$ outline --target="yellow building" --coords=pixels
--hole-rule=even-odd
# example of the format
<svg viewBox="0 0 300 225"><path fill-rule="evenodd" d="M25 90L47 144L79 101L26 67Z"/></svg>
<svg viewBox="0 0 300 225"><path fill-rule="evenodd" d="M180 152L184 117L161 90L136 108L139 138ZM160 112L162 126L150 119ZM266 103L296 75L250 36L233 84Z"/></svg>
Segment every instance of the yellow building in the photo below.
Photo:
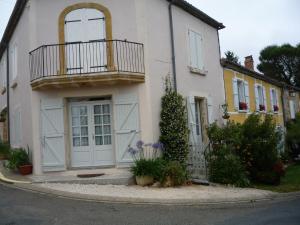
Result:
<svg viewBox="0 0 300 225"><path fill-rule="evenodd" d="M271 114L274 116L277 125L283 127L284 125L283 107L282 100L282 92L281 83L254 71L254 68L252 56L246 57L245 66L234 63L224 59L221 61L224 69L224 82L225 86L226 102L228 105L228 112L230 116L230 120L241 123L245 121L248 116L254 113L258 113L262 115Z"/></svg>

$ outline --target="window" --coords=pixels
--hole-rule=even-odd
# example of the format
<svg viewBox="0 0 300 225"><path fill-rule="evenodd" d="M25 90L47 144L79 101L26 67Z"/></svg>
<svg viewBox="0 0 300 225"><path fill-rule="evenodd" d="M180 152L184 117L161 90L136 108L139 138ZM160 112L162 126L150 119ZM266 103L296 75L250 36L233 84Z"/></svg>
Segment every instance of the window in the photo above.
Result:
<svg viewBox="0 0 300 225"><path fill-rule="evenodd" d="M249 111L250 105L249 97L249 93L248 82L241 79L234 78L233 81L233 82L234 102L236 110L241 111Z"/></svg>
<svg viewBox="0 0 300 225"><path fill-rule="evenodd" d="M270 109L274 112L278 112L279 111L278 98L276 89L272 88L271 90L270 88L270 95L271 105L272 109Z"/></svg>
<svg viewBox="0 0 300 225"><path fill-rule="evenodd" d="M191 69L203 70L204 68L203 58L202 43L202 38L200 34L195 32L191 30L189 30L189 38L190 56L190 65Z"/></svg>
<svg viewBox="0 0 300 225"><path fill-rule="evenodd" d="M266 100L266 96L265 87L261 86L263 85L257 84L256 83L255 89L256 105L256 110L260 112L265 112L267 111Z"/></svg>
<svg viewBox="0 0 300 225"><path fill-rule="evenodd" d="M18 49L17 44L14 44L11 51L11 58L12 62L11 60L12 77L13 81L17 76L18 70Z"/></svg>

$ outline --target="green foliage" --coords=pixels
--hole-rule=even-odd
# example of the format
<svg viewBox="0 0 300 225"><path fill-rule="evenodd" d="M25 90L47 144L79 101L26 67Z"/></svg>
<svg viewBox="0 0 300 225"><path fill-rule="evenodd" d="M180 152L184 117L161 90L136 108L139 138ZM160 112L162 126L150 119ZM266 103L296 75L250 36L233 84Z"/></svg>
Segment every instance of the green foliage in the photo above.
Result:
<svg viewBox="0 0 300 225"><path fill-rule="evenodd" d="M247 179L245 177L252 181L261 180L264 178L269 176L261 176L262 173L274 172L274 165L278 162L279 156L278 158L277 146L279 142L279 138L273 118L271 115L266 115L262 120L260 115L253 114L248 117L244 124L237 124L233 122L228 122L226 126L222 127L218 127L215 123L208 128L208 135L211 142L213 150L207 156L208 159L211 179L216 182L233 184L241 186L247 184Z"/></svg>
<svg viewBox="0 0 300 225"><path fill-rule="evenodd" d="M271 77L278 80L285 82L288 84L293 85L300 87L300 44L294 47L289 44L285 44L281 46L273 45L269 46L262 50L259 57L260 63L257 68L263 73L267 76Z"/></svg>
<svg viewBox="0 0 300 225"><path fill-rule="evenodd" d="M176 161L169 161L171 162L167 162L164 166L163 172L160 180L162 184L163 184L167 186L178 186L182 185L186 182L187 178L187 173L185 167L182 166L180 162ZM166 185L166 183L168 182L170 183Z"/></svg>
<svg viewBox="0 0 300 225"><path fill-rule="evenodd" d="M223 146L216 151L210 152L208 157L209 159L209 171L210 181L223 184L232 184L239 187L244 187L249 186L250 183L247 177L245 169L241 162L240 158L235 154L231 153L231 149L225 146Z"/></svg>
<svg viewBox="0 0 300 225"><path fill-rule="evenodd" d="M266 115L263 121L259 115L252 114L254 115L249 116L242 126L242 134L243 138L241 147L241 151L238 152L252 180L255 180L259 174L259 173L267 171L272 171L274 165L278 160L278 155L277 146L279 142L279 138L275 128L276 128L272 115Z"/></svg>
<svg viewBox="0 0 300 225"><path fill-rule="evenodd" d="M227 60L237 64L240 64L239 59L239 58L235 53L231 51L229 51L225 52L226 61Z"/></svg>
<svg viewBox="0 0 300 225"><path fill-rule="evenodd" d="M287 130L286 139L287 145L291 152L291 157L293 158L297 157L300 153L300 115L299 112L296 116L296 118L294 121L290 121L287 125Z"/></svg>
<svg viewBox="0 0 300 225"><path fill-rule="evenodd" d="M30 164L29 154L26 150L22 149L16 149L12 150L9 158L7 167L12 170L18 169L18 167L26 165L30 165L31 163Z"/></svg>
<svg viewBox="0 0 300 225"><path fill-rule="evenodd" d="M11 150L9 145L5 143L1 142L0 143L0 155L4 156L5 157L9 157L10 155Z"/></svg>
<svg viewBox="0 0 300 225"><path fill-rule="evenodd" d="M167 76L165 83L166 87L165 90L165 94L162 98L162 108L161 112L160 129L161 134L160 139L164 146L164 152L163 157L168 161L177 161L184 165L186 164L189 146L188 136L187 117L186 110L184 102L184 98L173 89L169 78Z"/></svg>
<svg viewBox="0 0 300 225"><path fill-rule="evenodd" d="M147 159L144 158L136 160L134 165L131 169L131 173L132 172L134 176L152 176L155 180L159 180L164 169L165 161L160 158L152 159Z"/></svg>

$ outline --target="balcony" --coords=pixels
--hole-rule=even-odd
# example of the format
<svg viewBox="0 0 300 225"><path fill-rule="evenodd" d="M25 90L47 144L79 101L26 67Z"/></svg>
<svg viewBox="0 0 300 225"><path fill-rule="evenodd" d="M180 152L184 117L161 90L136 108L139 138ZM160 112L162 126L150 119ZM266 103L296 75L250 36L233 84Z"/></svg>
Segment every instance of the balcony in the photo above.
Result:
<svg viewBox="0 0 300 225"><path fill-rule="evenodd" d="M62 44L48 45L44 45L30 52L30 63L31 85L33 90L55 88L75 87L90 86L125 83L143 83L145 80L144 55L144 49L143 44L119 40L99 40L90 42L75 42Z"/></svg>

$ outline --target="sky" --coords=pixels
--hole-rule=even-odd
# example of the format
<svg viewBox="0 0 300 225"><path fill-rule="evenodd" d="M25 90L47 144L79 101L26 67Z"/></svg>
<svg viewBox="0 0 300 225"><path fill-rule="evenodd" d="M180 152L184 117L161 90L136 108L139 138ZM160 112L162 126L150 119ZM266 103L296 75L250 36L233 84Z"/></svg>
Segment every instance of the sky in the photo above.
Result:
<svg viewBox="0 0 300 225"><path fill-rule="evenodd" d="M187 0L192 4L204 12L218 21L223 23L226 27L226 28L220 31L220 36L221 50L223 57L225 51L230 50L236 53L239 57L241 62L244 62L244 56L253 55L255 63L257 64L260 51L266 46L275 44L280 45L285 43L289 43L293 45L300 43L300 0L254 0L250 1L246 0ZM0 0L0 36L1 38L15 2L15 0Z"/></svg>

